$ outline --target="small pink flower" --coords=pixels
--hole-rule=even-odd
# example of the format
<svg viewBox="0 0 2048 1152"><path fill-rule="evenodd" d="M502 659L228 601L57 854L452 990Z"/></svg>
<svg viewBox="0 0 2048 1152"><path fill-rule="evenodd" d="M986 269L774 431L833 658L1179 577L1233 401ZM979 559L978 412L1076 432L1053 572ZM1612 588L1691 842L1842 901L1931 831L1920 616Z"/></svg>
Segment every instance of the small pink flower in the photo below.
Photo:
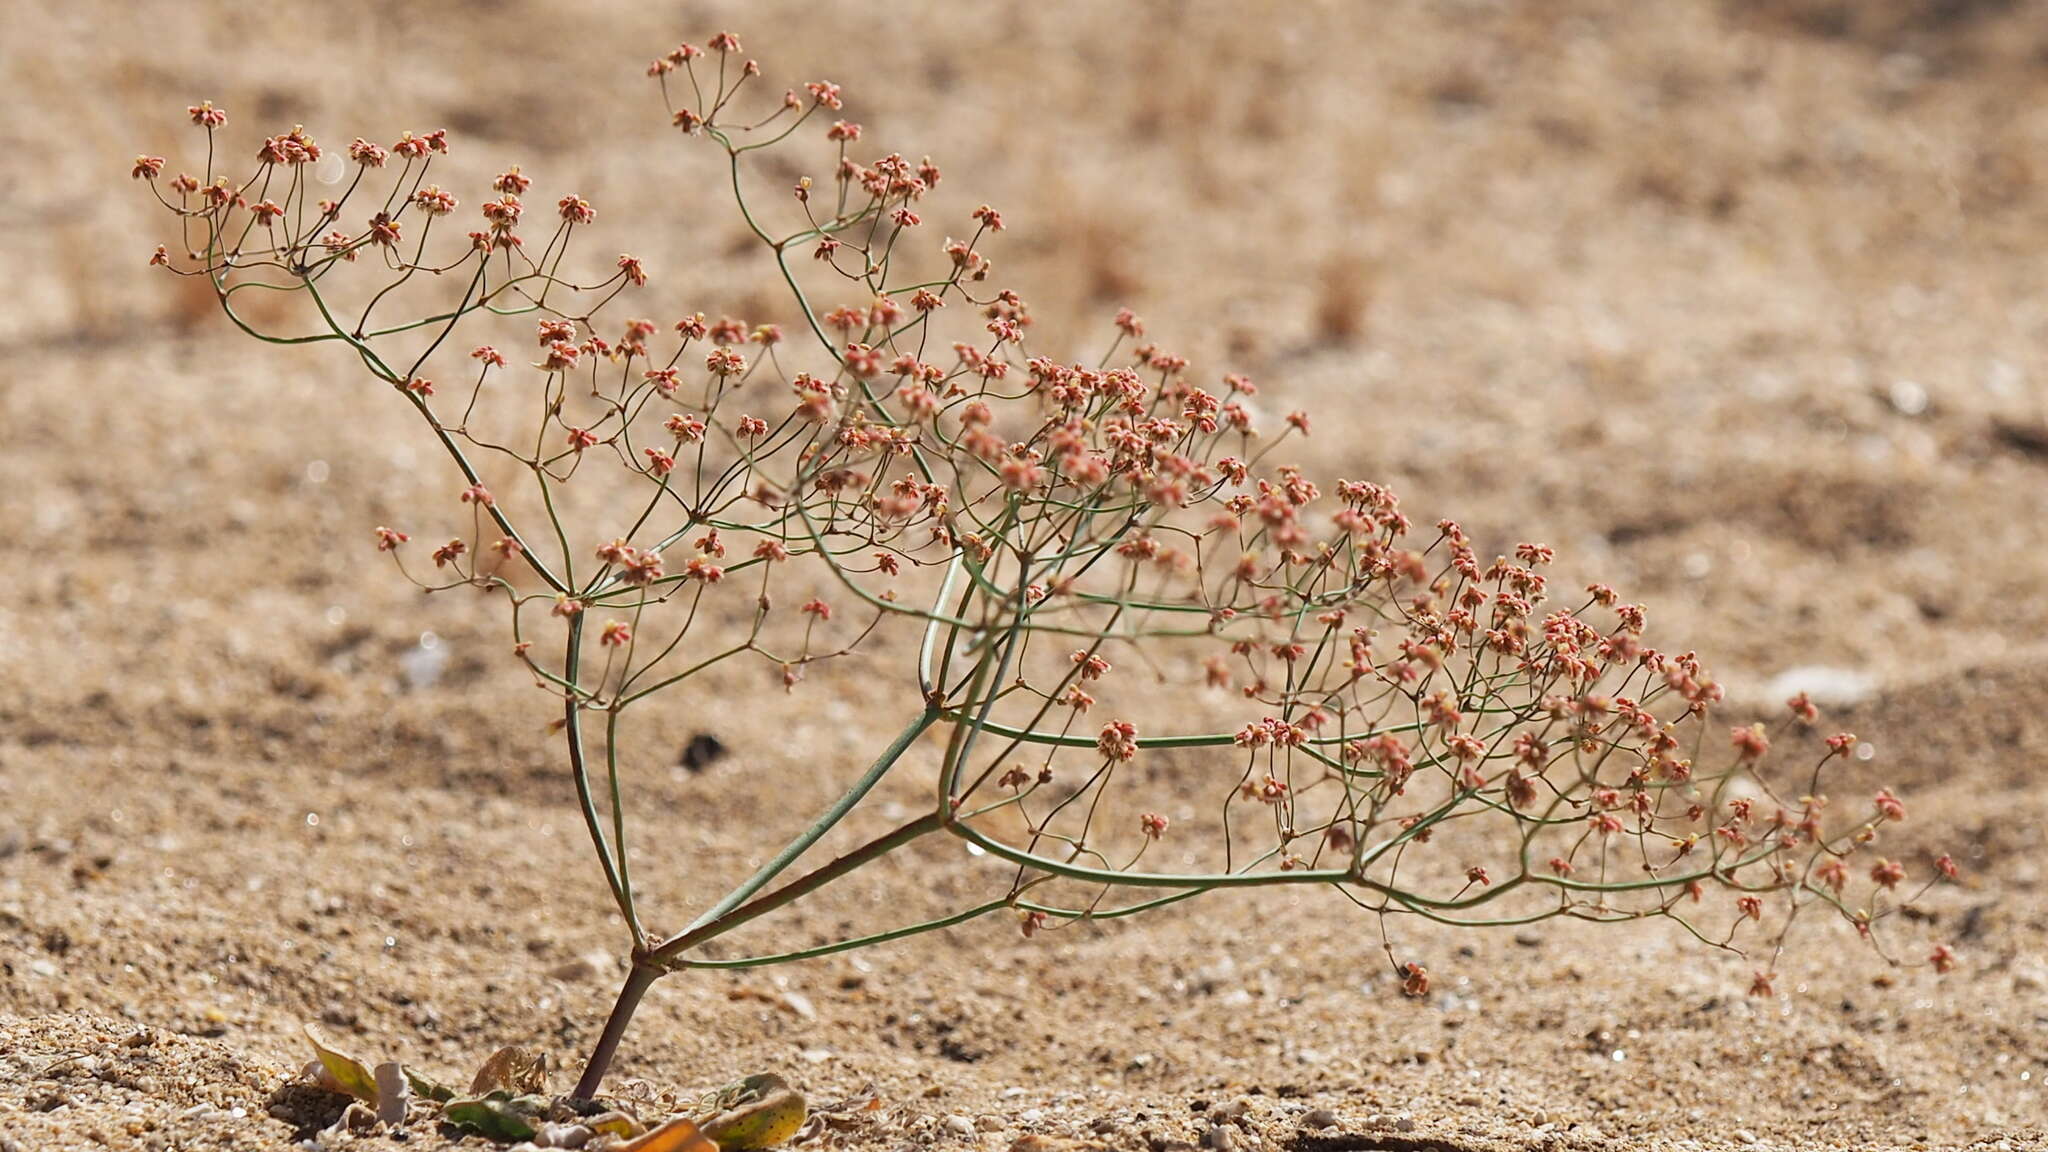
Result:
<svg viewBox="0 0 2048 1152"><path fill-rule="evenodd" d="M431 215L440 216L450 214L458 205L458 201L453 195L443 190L437 185L429 185L415 192L412 199L414 204Z"/></svg>
<svg viewBox="0 0 2048 1152"><path fill-rule="evenodd" d="M706 367L714 375L724 379L742 374L746 368L745 356L730 348L721 346L711 349L706 356Z"/></svg>
<svg viewBox="0 0 2048 1152"><path fill-rule="evenodd" d="M1404 995L1418 999L1427 995L1431 986L1428 970L1419 963L1409 962L1402 968L1402 990Z"/></svg>
<svg viewBox="0 0 2048 1152"><path fill-rule="evenodd" d="M1078 666L1080 678L1085 681L1101 679L1113 666L1106 659L1085 651L1075 651L1071 657L1072 662Z"/></svg>
<svg viewBox="0 0 2048 1152"><path fill-rule="evenodd" d="M573 224L586 224L594 221L595 211L588 201L577 195L571 194L565 196L558 201L558 211L562 219Z"/></svg>
<svg viewBox="0 0 2048 1152"><path fill-rule="evenodd" d="M1132 760L1138 749L1136 740L1137 732L1135 725L1127 721L1113 721L1106 724L1101 731L1097 743L1098 750L1108 759L1119 762Z"/></svg>
<svg viewBox="0 0 2048 1152"><path fill-rule="evenodd" d="M1737 751L1739 759L1746 761L1753 761L1762 757L1769 750L1769 741L1761 722L1747 727L1731 729L1731 742Z"/></svg>

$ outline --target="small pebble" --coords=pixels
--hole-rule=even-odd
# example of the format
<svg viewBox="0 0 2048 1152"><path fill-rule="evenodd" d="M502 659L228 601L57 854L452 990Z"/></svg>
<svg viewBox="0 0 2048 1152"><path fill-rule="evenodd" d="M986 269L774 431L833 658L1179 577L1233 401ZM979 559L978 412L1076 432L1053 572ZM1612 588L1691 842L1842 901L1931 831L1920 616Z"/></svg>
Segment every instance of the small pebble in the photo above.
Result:
<svg viewBox="0 0 2048 1152"><path fill-rule="evenodd" d="M1303 1115L1300 1120L1300 1125L1305 1128L1315 1130L1325 1129L1335 1126L1339 1121L1334 1111L1326 1108L1316 1108Z"/></svg>
<svg viewBox="0 0 2048 1152"><path fill-rule="evenodd" d="M945 1127L951 1134L964 1138L973 1138L976 1134L977 1130L973 1121L967 1117L955 1114L946 1116L944 1120Z"/></svg>
<svg viewBox="0 0 2048 1152"><path fill-rule="evenodd" d="M605 974L610 966L610 958L601 952L579 956L551 968L546 972L550 978L567 983L582 983L592 981Z"/></svg>
<svg viewBox="0 0 2048 1152"><path fill-rule="evenodd" d="M1239 1139L1234 1129L1218 1123L1208 1129L1203 1140L1203 1146L1215 1152L1236 1152L1239 1146Z"/></svg>

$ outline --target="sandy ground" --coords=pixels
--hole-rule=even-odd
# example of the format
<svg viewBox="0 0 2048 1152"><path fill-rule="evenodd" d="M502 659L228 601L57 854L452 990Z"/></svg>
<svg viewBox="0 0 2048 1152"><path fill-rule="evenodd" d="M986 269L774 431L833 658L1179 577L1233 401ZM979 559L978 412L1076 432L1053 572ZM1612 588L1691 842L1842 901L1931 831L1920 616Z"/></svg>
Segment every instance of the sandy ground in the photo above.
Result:
<svg viewBox="0 0 2048 1152"><path fill-rule="evenodd" d="M1216 896L1139 920L1023 938L1004 921L764 973L679 975L650 996L615 1074L682 1091L775 1069L823 1100L874 1087L885 1106L841 1138L854 1147L1002 1147L1033 1131L1157 1151L1205 1140L1237 1150L2038 1147L2048 1141L2048 917L2040 852L2048 730L2048 297L2037 244L2048 215L2048 7L2029 3L1632 2L1551 4L694 5L684 14L632 5L17 5L0 59L0 251L16 290L0 322L10 361L0 384L0 821L0 1148L278 1148L319 1119L281 1086L305 1058L299 1025L455 1077L500 1043L535 1044L576 1066L611 1000L618 935L545 725L550 706L500 657L499 617L462 597L421 602L362 546L368 527L447 494L450 477L395 402L330 357L258 349L142 266L161 223L124 175L131 155L183 142L179 109L211 97L249 134L302 123L329 138L451 126L469 179L512 159L579 186L659 272L663 307L789 320L764 267L741 250L706 156L671 139L638 66L661 47L731 24L776 77L831 76L887 145L940 157L955 197L999 203L1015 231L998 258L1051 330L1091 344L1118 303L1137 306L1161 339L1317 412L1316 466L1394 483L1420 521L1456 514L1489 549L1528 536L1559 547L1563 580L1608 579L1648 602L1665 644L1707 652L1740 702L1772 704L1788 671L1821 667L1878 757L1858 770L1909 795L1911 850L1954 849L1970 877L1913 930L1958 942L1956 974L1893 973L1839 930L1807 933L1771 999L1745 998L1751 966L1656 928L1407 934L1439 982L1423 1003L1398 996L1369 925L1333 899ZM855 668L790 704L751 673L715 679L660 719L657 745L711 732L737 752L700 773L657 765L634 780L668 827L635 861L659 899L705 903L804 818L783 798L826 794L907 703ZM967 889L980 868L951 844L822 897L778 929L808 940ZM909 779L884 786L870 828L922 795Z"/></svg>

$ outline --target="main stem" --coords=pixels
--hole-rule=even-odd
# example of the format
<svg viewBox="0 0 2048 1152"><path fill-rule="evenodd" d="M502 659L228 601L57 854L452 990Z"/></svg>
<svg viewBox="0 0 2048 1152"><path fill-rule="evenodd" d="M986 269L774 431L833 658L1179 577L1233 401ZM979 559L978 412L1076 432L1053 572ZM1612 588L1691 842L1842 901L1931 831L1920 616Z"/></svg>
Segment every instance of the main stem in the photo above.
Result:
<svg viewBox="0 0 2048 1152"><path fill-rule="evenodd" d="M606 1074L631 1019L646 991L663 972L661 968L645 965L636 961L629 974L573 1094L574 1098L587 1100L594 1097Z"/></svg>

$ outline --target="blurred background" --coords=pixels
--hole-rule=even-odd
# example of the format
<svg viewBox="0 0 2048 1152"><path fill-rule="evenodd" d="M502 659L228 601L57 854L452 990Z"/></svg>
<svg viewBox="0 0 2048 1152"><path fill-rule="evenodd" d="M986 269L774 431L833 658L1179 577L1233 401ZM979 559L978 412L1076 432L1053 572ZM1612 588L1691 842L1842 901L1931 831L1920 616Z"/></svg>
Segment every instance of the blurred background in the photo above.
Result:
<svg viewBox="0 0 2048 1152"><path fill-rule="evenodd" d="M1734 0L1223 4L108 4L15 3L0 56L0 255L15 291L0 315L0 555L0 936L30 957L0 990L0 1020L144 1019L289 1064L303 1017L380 1045L435 1043L451 1062L489 1035L543 1027L570 1051L593 1029L614 977L551 978L612 943L536 695L499 654L496 612L462 598L421 602L370 553L367 530L454 491L401 408L337 357L259 347L230 332L206 292L143 267L167 220L127 171L139 151L199 166L185 105L213 99L236 151L300 122L326 144L448 127L456 146L442 180L468 199L505 163L598 206L597 241L646 260L657 313L794 319L730 207L711 150L678 142L642 67L679 40L735 30L774 87L833 79L876 148L936 158L946 219L992 202L1010 228L989 250L1054 354L1099 348L1125 304L1204 374L1247 372L1279 406L1314 411L1313 471L1391 483L1417 522L1459 518L1485 553L1528 538L1556 546L1565 587L1600 579L1647 603L1659 646L1700 649L1742 707L1770 707L1803 686L1879 748L1870 781L1914 789L1914 833L1969 858L1973 887L1919 932L1962 938L1965 972L1873 992L1882 965L1859 951L1775 1008L1743 1002L1751 965L1684 949L1665 932L1419 940L1458 999L1418 1016L1374 967L1363 920L1215 898L1197 912L1025 946L1005 925L884 952L875 969L809 965L780 985L695 981L649 1011L633 1072L689 1082L696 1036L765 1064L820 1050L808 1074L1009 1118L1077 1091L1071 1119L1188 1110L1188 1095L1307 1084L1356 1110L1536 1130L1813 1136L1816 1116L1861 1140L1967 1140L2039 1123L2046 1046L2038 768L2048 741L2048 295L2038 247L2048 215L2048 7L2019 0ZM790 706L754 676L668 721L661 742L712 733L741 754L709 769L655 767L643 783L677 819L647 853L698 881L743 870L757 824L795 821L775 789L820 789L873 744L867 717L892 705L856 676ZM730 992L808 990L808 1015ZM1103 1025L1127 1012L1180 1023L1145 1035ZM803 925L830 932L865 909L842 901ZM789 733L782 748L748 743L765 715ZM1085 975L1050 975L1051 956L1094 961Z"/></svg>

